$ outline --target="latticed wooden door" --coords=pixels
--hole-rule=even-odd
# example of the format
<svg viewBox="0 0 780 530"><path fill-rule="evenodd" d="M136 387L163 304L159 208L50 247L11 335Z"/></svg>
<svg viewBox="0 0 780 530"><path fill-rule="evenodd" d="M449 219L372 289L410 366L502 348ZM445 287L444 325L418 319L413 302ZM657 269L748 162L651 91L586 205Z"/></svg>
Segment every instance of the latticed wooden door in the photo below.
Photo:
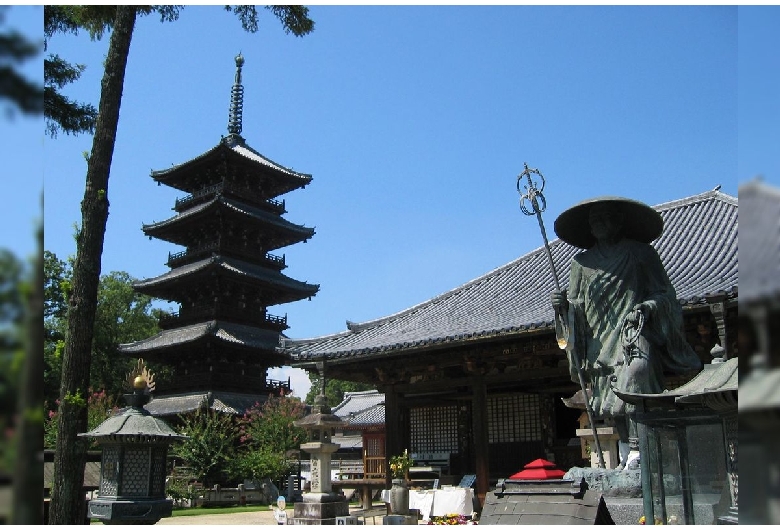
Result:
<svg viewBox="0 0 780 530"><path fill-rule="evenodd" d="M386 473L385 462L385 433L364 433L363 438L363 446L364 474L365 478L385 478Z"/></svg>

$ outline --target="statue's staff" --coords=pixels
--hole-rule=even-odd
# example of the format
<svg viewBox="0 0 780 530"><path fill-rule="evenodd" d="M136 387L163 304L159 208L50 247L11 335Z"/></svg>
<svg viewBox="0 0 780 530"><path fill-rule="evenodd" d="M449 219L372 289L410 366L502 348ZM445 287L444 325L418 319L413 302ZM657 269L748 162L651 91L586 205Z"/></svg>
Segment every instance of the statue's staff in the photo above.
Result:
<svg viewBox="0 0 780 530"><path fill-rule="evenodd" d="M562 291L555 267L541 213L546 209L546 201L542 192L545 185L545 180L542 174L538 169L530 168L524 162L524 171L517 176L517 190L521 194L520 203L520 209L526 216L536 215L544 242L544 246L555 285L558 292ZM582 366L576 349L572 348L571 353L573 363L576 367L579 383L583 393L586 410L593 433L600 468L606 468L601 447L585 382ZM569 334L568 324L565 316L560 310L556 309L554 318L556 337L559 348L567 349ZM533 182L530 174L536 174L541 180L541 188L537 188L537 183ZM521 190L521 183L524 176L528 182L524 185L526 193ZM530 208L525 202L530 202Z"/></svg>

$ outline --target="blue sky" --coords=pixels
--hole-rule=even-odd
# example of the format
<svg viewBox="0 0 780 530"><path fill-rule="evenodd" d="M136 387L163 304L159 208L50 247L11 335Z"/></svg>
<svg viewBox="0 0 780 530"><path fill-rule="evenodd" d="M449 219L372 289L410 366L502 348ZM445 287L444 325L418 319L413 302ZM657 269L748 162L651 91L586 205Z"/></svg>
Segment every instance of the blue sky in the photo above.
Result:
<svg viewBox="0 0 780 530"><path fill-rule="evenodd" d="M552 222L561 211L584 199L603 194L628 196L652 205L707 191L720 184L723 191L736 196L738 183L760 174L780 182L777 157L769 154L777 134L777 65L766 64L765 46L776 50L777 8L696 7L358 6L310 6L315 32L302 38L285 35L276 19L264 11L260 32L247 35L233 15L217 7L187 6L176 23L162 23L153 15L138 20L131 47L108 197L111 203L103 259L103 273L121 269L140 279L165 273L167 254L181 248L142 236L141 224L166 219L179 192L155 185L148 173L191 159L214 146L225 133L237 52L245 56L243 135L251 146L278 163L314 176L309 187L286 194L287 220L317 228L311 241L276 251L286 254L288 276L322 286L314 299L268 308L272 314L288 314L289 337L306 338L344 331L346 320L360 322L392 314L459 286L542 245L536 219L521 214L515 184L524 162L541 170L547 178L545 222L553 239ZM64 259L75 252L74 226L78 221L90 136L44 139L44 157L14 157L9 174L25 192L20 203L37 205L38 181L26 177L42 170L45 178L45 247ZM98 104L102 60L109 41L92 42L85 36L52 38L49 50L88 67L82 79L67 89L69 97ZM15 214L10 246L26 253L33 224L29 216ZM14 152L37 153L43 136L37 131L32 142L11 145ZM292 380L297 395L305 395L306 383ZM42 8L25 8L40 20Z"/></svg>

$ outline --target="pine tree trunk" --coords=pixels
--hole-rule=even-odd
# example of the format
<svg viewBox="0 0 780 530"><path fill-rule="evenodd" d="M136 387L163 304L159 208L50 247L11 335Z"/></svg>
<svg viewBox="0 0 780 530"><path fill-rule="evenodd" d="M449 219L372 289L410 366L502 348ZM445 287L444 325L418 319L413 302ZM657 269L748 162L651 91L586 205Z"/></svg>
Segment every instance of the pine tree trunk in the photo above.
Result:
<svg viewBox="0 0 780 530"><path fill-rule="evenodd" d="M136 15L136 8L132 6L118 6L106 60L92 150L88 162L85 191L82 203L82 225L77 237L76 260L73 269L72 290L68 304L68 325L63 356L58 417L58 432L54 462L55 471L49 520L49 524L84 524L83 512L84 494L82 489L86 456L86 442L76 435L87 431L87 407L91 351L104 237L108 213L108 182L115 141L126 66Z"/></svg>

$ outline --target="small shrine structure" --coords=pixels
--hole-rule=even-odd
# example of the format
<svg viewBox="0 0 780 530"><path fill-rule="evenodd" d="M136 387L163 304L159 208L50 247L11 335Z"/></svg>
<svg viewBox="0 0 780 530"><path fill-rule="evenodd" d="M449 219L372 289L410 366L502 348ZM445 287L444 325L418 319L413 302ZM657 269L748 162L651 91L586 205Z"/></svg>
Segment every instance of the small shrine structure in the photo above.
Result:
<svg viewBox="0 0 780 530"><path fill-rule="evenodd" d="M285 202L279 196L308 185L313 178L277 164L250 147L242 136L243 87L241 78L244 59L240 54L236 58L235 82L232 88L227 136L210 150L181 164L150 173L158 185L165 185L187 193L174 204L175 215L168 219L143 225L143 234L182 246L184 250L168 254L169 273L136 282L133 287L141 293L179 304L179 311L160 319L161 332L144 340L119 346L122 353L170 366L175 373L166 387L166 395L156 398L146 406L156 416L170 416L204 407L238 415L270 395L290 392L289 381L267 380L267 368L288 364L288 357L277 349L281 334L288 326L286 316L269 314L268 307L312 297L318 292L319 286L290 278L281 272L286 268L285 256L271 253L287 246L310 239L316 230L284 220Z"/></svg>

